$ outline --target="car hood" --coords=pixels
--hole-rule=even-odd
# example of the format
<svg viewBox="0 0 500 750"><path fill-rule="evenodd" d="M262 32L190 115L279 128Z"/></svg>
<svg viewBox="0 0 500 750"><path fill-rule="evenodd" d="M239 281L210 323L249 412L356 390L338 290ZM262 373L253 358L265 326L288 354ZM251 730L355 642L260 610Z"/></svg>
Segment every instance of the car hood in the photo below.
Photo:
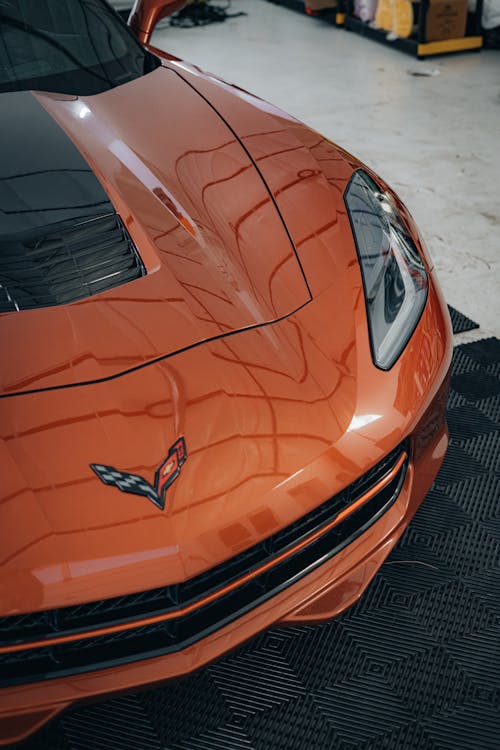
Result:
<svg viewBox="0 0 500 750"><path fill-rule="evenodd" d="M1 95L2 115L0 211L3 237L9 239L28 229L35 238L37 230L62 221L69 223L115 209L126 226L148 272L132 282L67 305L0 314L0 339L2 347L1 392L8 394L86 383L110 378L206 340L282 318L311 300L307 285L295 251L271 193L250 156L231 129L207 101L175 72L163 66L146 76L96 96L80 97L27 92Z"/></svg>
<svg viewBox="0 0 500 750"><path fill-rule="evenodd" d="M16 365L25 382L9 380L9 390L0 400L0 527L1 555L0 600L3 614L91 601L187 580L288 525L358 477L362 469L375 463L406 434L412 417L399 406L403 396L417 403L424 387L412 368L412 357L396 365L390 378L371 364L362 281L342 195L353 168L347 154L274 108L186 66L170 62L177 70L160 70L122 88L84 100L36 97L78 145L129 229L151 273L129 285L67 307L8 315L0 323L32 320L38 335L24 340L37 350ZM129 494L100 480L91 463L142 477L150 484L178 439L184 438L188 456L161 509L144 496ZM148 182L152 172L175 202L177 216L152 194ZM159 86L171 86L169 108L158 96ZM160 121L169 135L160 152ZM179 218L196 224L196 236L191 235ZM122 94L135 92L136 112ZM61 338L50 328L56 314ZM189 149L184 134L178 123L191 132ZM50 360L51 370L40 367L44 357ZM283 215L295 247L282 227ZM302 277L303 267L313 300Z"/></svg>

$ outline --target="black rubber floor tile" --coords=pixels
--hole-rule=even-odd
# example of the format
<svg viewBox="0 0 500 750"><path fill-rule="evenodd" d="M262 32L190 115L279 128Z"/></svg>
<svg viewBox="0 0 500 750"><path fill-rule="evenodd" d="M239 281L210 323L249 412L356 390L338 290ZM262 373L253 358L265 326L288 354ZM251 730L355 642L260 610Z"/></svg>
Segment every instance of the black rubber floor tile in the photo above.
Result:
<svg viewBox="0 0 500 750"><path fill-rule="evenodd" d="M476 323L466 316L448 304L448 308L452 324L453 332L455 334L461 333L467 331L473 330L479 328L479 324Z"/></svg>
<svg viewBox="0 0 500 750"><path fill-rule="evenodd" d="M452 389L449 394L448 401L448 408L449 410L465 406L469 403L466 398L461 395ZM478 402L477 407L480 408L480 402ZM492 399L496 402L496 396Z"/></svg>
<svg viewBox="0 0 500 750"><path fill-rule="evenodd" d="M467 405L447 410L447 422L451 435L459 437L453 437L453 440L461 444L463 440L475 437L480 434L494 432L498 430L497 424L486 415L481 409L474 405L467 403ZM449 459L450 461L454 453L451 453Z"/></svg>
<svg viewBox="0 0 500 750"><path fill-rule="evenodd" d="M341 683L327 687L313 695L315 703L334 729L339 740L353 743L354 747L363 743L375 741L390 730L394 730L412 721L413 716L401 702L390 683L392 656L385 659L368 659L363 674ZM361 700L362 695L370 696L368 700Z"/></svg>
<svg viewBox="0 0 500 750"><path fill-rule="evenodd" d="M233 716L231 708L218 688L209 670L200 670L196 675L167 683L164 687L137 694L144 713L148 718L151 726L159 737L163 745L180 743L191 736L215 729L221 724L228 724ZM189 723L185 720L189 716Z"/></svg>
<svg viewBox="0 0 500 750"><path fill-rule="evenodd" d="M492 338L482 339L478 341L463 345L457 348L466 354L467 356L483 366L487 367L494 363L500 362L500 339Z"/></svg>
<svg viewBox="0 0 500 750"><path fill-rule="evenodd" d="M441 646L482 629L494 631L498 624L498 616L489 606L490 602L489 598L478 593L472 588L466 585L463 580L455 579L442 586L431 589L416 601L414 609L414 614L422 626L432 637L433 641ZM436 612L446 612L446 617L436 617Z"/></svg>
<svg viewBox="0 0 500 750"><path fill-rule="evenodd" d="M496 541L500 542L500 517L495 518L491 518L484 521L483 522L484 527L486 528L488 532Z"/></svg>
<svg viewBox="0 0 500 750"><path fill-rule="evenodd" d="M425 727L440 750L498 750L498 743L500 732L500 723L498 711L493 708L476 703L459 707L446 717L441 717L425 722Z"/></svg>
<svg viewBox="0 0 500 750"><path fill-rule="evenodd" d="M441 469L435 482L435 486L441 488L445 485L447 485L462 481L467 478L473 476L477 476L488 472L480 461L478 461L469 455L455 442L451 441ZM454 429L452 423L449 430ZM467 438L471 433L467 431Z"/></svg>
<svg viewBox="0 0 500 750"><path fill-rule="evenodd" d="M292 700L277 707L275 712L269 712L249 718L245 724L245 730L256 748L274 750L331 750L337 746L338 738L335 729L316 704L311 694L307 694L302 700Z"/></svg>
<svg viewBox="0 0 500 750"><path fill-rule="evenodd" d="M418 536L419 532L428 539L431 530L433 536L438 536L448 532L451 528L462 527L473 520L473 516L462 507L453 494L444 493L440 487L434 487L428 494L425 504L421 506L405 535ZM475 477L478 481L482 478L491 476L487 474L482 474ZM406 546L406 536L401 539L401 545ZM468 480L464 480L459 484L463 485ZM447 485L447 489L456 485Z"/></svg>
<svg viewBox="0 0 500 750"><path fill-rule="evenodd" d="M500 361L496 361L498 362L493 362L487 365L484 365L484 371L490 375L492 375L496 377L500 377Z"/></svg>
<svg viewBox="0 0 500 750"><path fill-rule="evenodd" d="M308 693L315 692L329 685L333 682L341 682L362 671L365 655L363 650L357 643L355 637L348 632L342 622L336 621L314 629L307 638L302 637L296 638L287 656L288 662L306 689Z"/></svg>
<svg viewBox="0 0 500 750"><path fill-rule="evenodd" d="M82 708L79 712L68 714L62 720L65 733L70 747L86 747L90 739L94 747L105 747L109 750L142 750L146 747L151 750L162 750L160 739L154 730L137 697L133 695Z"/></svg>
<svg viewBox="0 0 500 750"><path fill-rule="evenodd" d="M444 490L448 496L472 520L483 521L494 517L500 510L500 478L493 473L485 473L448 485Z"/></svg>
<svg viewBox="0 0 500 750"><path fill-rule="evenodd" d="M500 395L500 380L494 375L483 371L481 372L471 372L453 376L451 383L453 389L470 401L480 400L486 397Z"/></svg>
<svg viewBox="0 0 500 750"><path fill-rule="evenodd" d="M499 683L500 667L500 653L498 635L498 630L489 628L480 630L457 639L447 644L447 651L477 685L491 692L492 696L496 695L496 699L500 699L500 687Z"/></svg>
<svg viewBox="0 0 500 750"><path fill-rule="evenodd" d="M435 743L430 734L418 721L411 721L407 723L383 734L375 738L371 738L365 743L358 743L344 750L387 750L405 750L409 748L414 748L420 750L439 750L439 746ZM337 750L336 746L331 750Z"/></svg>
<svg viewBox="0 0 500 750"><path fill-rule="evenodd" d="M247 713L252 714L268 710L289 700L305 694L306 690L286 661L279 653L273 654L253 650L249 653L240 653L218 662L209 668L213 680L229 706L240 713Z"/></svg>
<svg viewBox="0 0 500 750"><path fill-rule="evenodd" d="M343 619L346 623L351 619L355 619L372 610L374 606L378 609L387 611L400 607L409 607L411 602L412 597L419 593L411 590L406 586L403 588L397 586L397 571L391 576L390 571L395 569L387 565L379 572L362 597L344 614Z"/></svg>
<svg viewBox="0 0 500 750"><path fill-rule="evenodd" d="M475 406L491 421L496 424L500 424L500 399L496 396L486 398L482 398L475 402Z"/></svg>
<svg viewBox="0 0 500 750"><path fill-rule="evenodd" d="M484 466L489 468L489 470L498 474L500 471L500 432L494 430L493 432L483 433L461 442L461 448ZM498 494L496 498L500 498Z"/></svg>
<svg viewBox="0 0 500 750"><path fill-rule="evenodd" d="M364 654L365 660L361 665L359 675L366 674L365 662L372 660L383 661L394 659L407 659L411 654L431 648L434 642L431 635L427 633L411 610L402 605L392 617L384 610L376 610L368 612L357 618L353 618L345 622L344 626Z"/></svg>
<svg viewBox="0 0 500 750"><path fill-rule="evenodd" d="M421 559L422 555L411 547L405 548L398 547L383 567L379 574L386 582L392 594L391 599L392 606L405 606L413 611L421 596L428 596L429 592L447 586L453 577L453 572L439 565L439 560L435 557L433 563L429 563Z"/></svg>
<svg viewBox="0 0 500 750"><path fill-rule="evenodd" d="M398 692L398 698L407 709L409 714L413 715L417 721L427 718L448 713L461 704L473 698L475 686L464 670L459 666L447 652L437 644L428 650L416 652L405 660L400 662L390 676Z"/></svg>
<svg viewBox="0 0 500 750"><path fill-rule="evenodd" d="M500 559L500 545L481 524L471 524L465 529L453 530L446 535L440 548L438 554L441 560L454 568L455 576L465 576L472 575L477 572L486 570L498 564Z"/></svg>
<svg viewBox="0 0 500 750"><path fill-rule="evenodd" d="M178 744L168 744L164 746L164 750L213 750L215 747L218 750L258 750L246 733L237 726L233 724L220 726L213 730L208 730L198 736L193 736Z"/></svg>
<svg viewBox="0 0 500 750"><path fill-rule="evenodd" d="M386 576L386 567L390 566L399 573L401 585L407 593L419 590L428 591L432 588L445 584L454 578L455 574L452 566L445 561L439 551L431 546L435 537L429 535L428 539L419 540L408 536L406 545L400 544L390 556L386 565L382 568L381 575Z"/></svg>
<svg viewBox="0 0 500 750"><path fill-rule="evenodd" d="M500 588L500 562L499 565L489 570L464 578L464 585L481 598L488 610L493 611L497 617L497 623L500 623L500 598L499 594Z"/></svg>
<svg viewBox="0 0 500 750"><path fill-rule="evenodd" d="M453 353L452 372L454 377L471 372L480 372L482 365L474 357L469 355L465 346L459 346L454 349Z"/></svg>

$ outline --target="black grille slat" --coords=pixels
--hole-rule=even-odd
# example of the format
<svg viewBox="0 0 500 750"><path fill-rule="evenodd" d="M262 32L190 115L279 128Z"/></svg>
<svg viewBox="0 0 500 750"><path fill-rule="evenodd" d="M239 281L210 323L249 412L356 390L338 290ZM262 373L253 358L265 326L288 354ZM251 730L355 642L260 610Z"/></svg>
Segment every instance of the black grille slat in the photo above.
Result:
<svg viewBox="0 0 500 750"><path fill-rule="evenodd" d="M12 684L109 666L183 648L234 619L295 581L336 553L372 524L396 499L405 476L407 461L385 487L331 529L325 531L316 539L245 583L207 605L202 605L187 615L175 614L177 610L196 600L199 591L205 595L251 570L260 568L266 553L268 561L330 522L342 510L364 494L368 482L373 488L397 463L407 446L399 446L359 480L305 516L258 545L187 582L130 595L27 615L17 615L0 618L0 644L5 645L54 636L54 623L58 625L57 635L83 632L85 628L102 627L117 623L125 623L137 618L171 612L172 619L147 626L139 624L134 628L96 637L82 638L53 647L45 646L0 655L0 684Z"/></svg>
<svg viewBox="0 0 500 750"><path fill-rule="evenodd" d="M28 241L5 242L0 245L0 312L6 312L65 304L97 294L141 277L145 272L143 265L121 219L114 213L89 220L71 227L64 227L43 237Z"/></svg>

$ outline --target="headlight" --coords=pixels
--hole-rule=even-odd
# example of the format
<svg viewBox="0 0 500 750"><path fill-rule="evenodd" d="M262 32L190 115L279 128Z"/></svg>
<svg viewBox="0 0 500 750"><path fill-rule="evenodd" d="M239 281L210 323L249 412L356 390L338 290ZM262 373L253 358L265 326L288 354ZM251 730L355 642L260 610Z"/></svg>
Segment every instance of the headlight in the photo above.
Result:
<svg viewBox="0 0 500 750"><path fill-rule="evenodd" d="M428 284L426 271L412 238L390 199L365 172L360 170L354 174L346 191L345 199L356 243L363 280L372 351L375 364L384 369L389 369L400 355L416 327L426 302Z"/></svg>

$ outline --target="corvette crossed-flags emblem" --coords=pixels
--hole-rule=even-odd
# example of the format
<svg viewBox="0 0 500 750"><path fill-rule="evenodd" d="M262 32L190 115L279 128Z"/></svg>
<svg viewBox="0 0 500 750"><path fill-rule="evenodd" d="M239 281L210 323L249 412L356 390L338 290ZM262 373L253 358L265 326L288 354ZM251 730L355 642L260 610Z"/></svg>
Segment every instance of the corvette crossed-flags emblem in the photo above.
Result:
<svg viewBox="0 0 500 750"><path fill-rule="evenodd" d="M166 492L179 475L181 467L187 458L186 446L183 436L170 448L167 456L157 470L154 479L154 485L152 485L142 476L121 471L112 466L99 464L91 464L89 465L104 484L114 486L123 492L146 497L160 509L164 509Z"/></svg>

